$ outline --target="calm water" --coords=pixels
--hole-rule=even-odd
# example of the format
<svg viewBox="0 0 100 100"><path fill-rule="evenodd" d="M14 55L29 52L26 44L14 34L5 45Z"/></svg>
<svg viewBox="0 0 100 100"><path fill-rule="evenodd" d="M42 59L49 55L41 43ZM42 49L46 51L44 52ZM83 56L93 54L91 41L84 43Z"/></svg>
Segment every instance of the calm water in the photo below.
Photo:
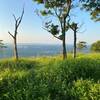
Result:
<svg viewBox="0 0 100 100"><path fill-rule="evenodd" d="M18 52L20 57L31 57L40 56L44 56L55 55L63 53L62 52L62 46L60 45L46 45L32 44L18 44ZM13 46L9 44L8 46L7 44L7 48L1 49L0 50L0 58L6 58L13 57ZM68 45L67 47L67 51L70 52L74 51L73 50L73 46L72 45ZM82 51L82 52L87 53L89 52L89 47L83 50Z"/></svg>

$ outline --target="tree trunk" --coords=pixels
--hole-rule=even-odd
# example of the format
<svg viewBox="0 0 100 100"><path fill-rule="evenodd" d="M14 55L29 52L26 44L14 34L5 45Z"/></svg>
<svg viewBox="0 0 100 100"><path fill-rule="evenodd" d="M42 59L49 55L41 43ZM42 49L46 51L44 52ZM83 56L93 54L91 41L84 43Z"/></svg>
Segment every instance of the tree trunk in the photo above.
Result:
<svg viewBox="0 0 100 100"><path fill-rule="evenodd" d="M65 34L64 34L62 42L63 42L63 59L66 59L67 57L66 47Z"/></svg>
<svg viewBox="0 0 100 100"><path fill-rule="evenodd" d="M74 50L73 57L76 58L76 48L77 50L76 43L77 39L76 35L76 31L74 31Z"/></svg>
<svg viewBox="0 0 100 100"><path fill-rule="evenodd" d="M63 59L66 59L67 58L66 45L66 18L64 18L64 22L63 25L64 25L62 29L63 38L62 42L64 43L62 43L63 47Z"/></svg>
<svg viewBox="0 0 100 100"><path fill-rule="evenodd" d="M18 55L17 44L17 40L15 36L14 41L14 55L16 60L18 60Z"/></svg>

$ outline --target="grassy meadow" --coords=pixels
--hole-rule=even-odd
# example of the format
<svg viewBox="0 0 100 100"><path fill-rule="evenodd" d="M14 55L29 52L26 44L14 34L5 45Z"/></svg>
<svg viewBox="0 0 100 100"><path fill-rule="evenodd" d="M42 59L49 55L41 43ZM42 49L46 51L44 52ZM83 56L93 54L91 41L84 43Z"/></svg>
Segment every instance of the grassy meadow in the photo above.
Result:
<svg viewBox="0 0 100 100"><path fill-rule="evenodd" d="M87 55L82 54L78 54L77 58L75 59L73 59L71 54L68 55L68 59L63 61L61 56L33 58L22 58L18 61L16 62L15 60L11 59L7 60L5 59L0 61L0 100L100 100L100 53L92 53L90 54L85 54Z"/></svg>

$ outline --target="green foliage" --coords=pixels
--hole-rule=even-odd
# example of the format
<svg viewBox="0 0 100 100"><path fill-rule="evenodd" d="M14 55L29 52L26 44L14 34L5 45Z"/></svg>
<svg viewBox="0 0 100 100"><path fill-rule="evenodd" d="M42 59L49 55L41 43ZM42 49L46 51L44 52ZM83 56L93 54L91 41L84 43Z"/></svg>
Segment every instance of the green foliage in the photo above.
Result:
<svg viewBox="0 0 100 100"><path fill-rule="evenodd" d="M2 44L2 41L4 40L0 40L0 48L6 48L6 47L3 42Z"/></svg>
<svg viewBox="0 0 100 100"><path fill-rule="evenodd" d="M20 60L16 62L12 60L5 60L0 62L0 100L93 100L99 100L100 94L100 55L97 54L93 55L90 54L89 56L85 55L77 57L77 59L68 58L70 59L63 61L62 62L61 57L55 58L57 57L47 58L43 57L45 58L29 59L25 60L25 59Z"/></svg>
<svg viewBox="0 0 100 100"><path fill-rule="evenodd" d="M92 19L96 21L100 21L100 0L80 0L84 2L83 4L83 8L85 8L88 12L89 10L91 17L92 15Z"/></svg>
<svg viewBox="0 0 100 100"><path fill-rule="evenodd" d="M38 1L38 3L44 3L43 0L35 0L33 1Z"/></svg>
<svg viewBox="0 0 100 100"><path fill-rule="evenodd" d="M78 28L78 24L73 22L72 22L70 26L70 27L74 32L76 29L76 32Z"/></svg>
<svg viewBox="0 0 100 100"><path fill-rule="evenodd" d="M48 29L48 33L49 31L52 35L56 36L55 35L59 34L59 30L60 32L59 27L60 26L52 24L50 25L51 22L46 22L45 24L45 28Z"/></svg>
<svg viewBox="0 0 100 100"><path fill-rule="evenodd" d="M100 40L98 40L98 41L92 44L91 49L93 51L100 52Z"/></svg>
<svg viewBox="0 0 100 100"><path fill-rule="evenodd" d="M85 41L79 41L79 43L77 43L77 48L80 49L86 48L87 46Z"/></svg>
<svg viewBox="0 0 100 100"><path fill-rule="evenodd" d="M49 10L41 10L40 12L42 16L54 15L53 14L50 10Z"/></svg>
<svg viewBox="0 0 100 100"><path fill-rule="evenodd" d="M64 43L62 44L63 50L63 59L66 59L67 58L66 54L67 56L66 48L66 44L65 46L66 42L66 32L69 30L68 23L69 18L71 9L74 8L75 2L74 4L74 0L40 0L42 1L38 0L32 0L42 5L42 11L40 7L38 11L39 12L41 13L37 15L42 15L42 18L45 17L44 19L46 19L43 24L44 24L43 27L44 29L50 33L56 38L62 41ZM50 22L52 23L49 23Z"/></svg>
<svg viewBox="0 0 100 100"><path fill-rule="evenodd" d="M46 8L47 8L60 7L65 4L65 3L71 1L69 0L65 1L67 0L32 0L35 1L40 4L44 4Z"/></svg>
<svg viewBox="0 0 100 100"><path fill-rule="evenodd" d="M80 97L80 100L99 100L100 98L100 83L99 82L95 83L95 82L91 80L92 81L88 80L86 80L80 79L82 80L78 80L73 83L74 85L72 89L72 93L76 100L79 100Z"/></svg>
<svg viewBox="0 0 100 100"><path fill-rule="evenodd" d="M66 24L68 24L65 22L69 19L68 18L72 4L71 4L74 0L72 2L69 0L65 1L67 0L32 0L38 3L43 5L43 9L41 10L40 8L38 12L40 12L40 16L41 14L43 18L44 17L47 19L48 16L50 18L44 22L46 24L43 26L45 30L46 30L50 33L55 37L59 39L62 39L60 38L59 37L59 36L65 34L66 31L67 33L68 29L68 28ZM58 23L54 23L56 22L54 21L55 19L58 20ZM49 23L50 22L52 23Z"/></svg>

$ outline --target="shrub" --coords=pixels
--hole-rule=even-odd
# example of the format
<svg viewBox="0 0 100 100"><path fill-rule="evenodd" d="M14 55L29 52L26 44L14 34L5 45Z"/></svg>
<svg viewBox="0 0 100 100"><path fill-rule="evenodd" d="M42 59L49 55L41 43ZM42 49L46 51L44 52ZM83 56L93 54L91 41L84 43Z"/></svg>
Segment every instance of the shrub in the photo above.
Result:
<svg viewBox="0 0 100 100"><path fill-rule="evenodd" d="M98 40L98 41L92 44L91 49L91 50L96 52L100 52L100 40Z"/></svg>
<svg viewBox="0 0 100 100"><path fill-rule="evenodd" d="M71 91L72 91L72 95L74 98L74 100L99 100L100 98L100 82L96 83L94 81L90 80L81 80L83 79L75 81Z"/></svg>
<svg viewBox="0 0 100 100"><path fill-rule="evenodd" d="M4 61L0 62L0 100L99 100L100 94L100 82L99 84L100 78L100 59L98 56L97 58L93 56L89 57L83 56L82 58L80 57L76 59L70 59L63 61L60 60L62 59L57 60L56 58L52 58L48 59L44 58L33 60L21 60L17 62L11 61Z"/></svg>

